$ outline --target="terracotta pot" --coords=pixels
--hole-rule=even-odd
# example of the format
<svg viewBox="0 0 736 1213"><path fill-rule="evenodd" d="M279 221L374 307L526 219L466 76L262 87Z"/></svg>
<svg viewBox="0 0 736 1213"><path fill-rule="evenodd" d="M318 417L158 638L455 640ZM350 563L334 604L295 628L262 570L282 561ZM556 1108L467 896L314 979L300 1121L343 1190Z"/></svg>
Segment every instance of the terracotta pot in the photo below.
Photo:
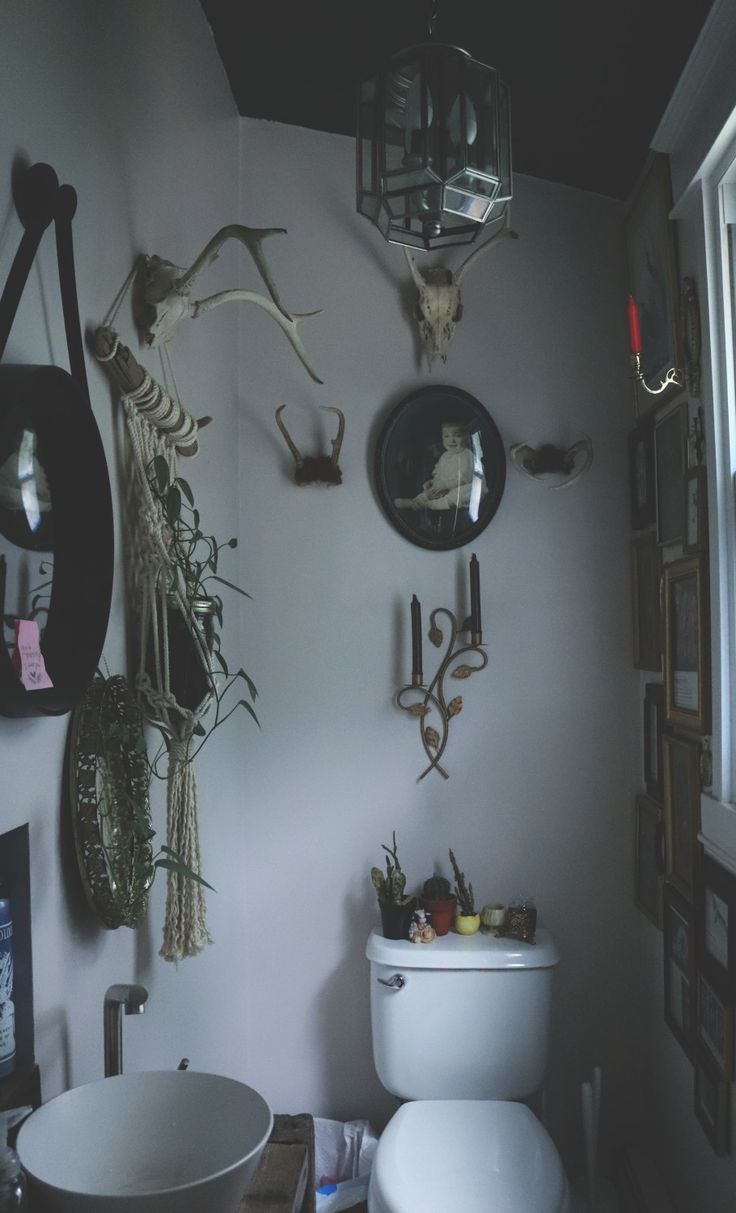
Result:
<svg viewBox="0 0 736 1213"><path fill-rule="evenodd" d="M454 895L450 900L436 900L420 897L421 907L428 913L430 925L435 929L437 936L447 935L452 924L456 909L456 899Z"/></svg>
<svg viewBox="0 0 736 1213"><path fill-rule="evenodd" d="M409 928L416 905L416 899L412 898L405 904L379 904L383 934L386 939L409 939Z"/></svg>
<svg viewBox="0 0 736 1213"><path fill-rule="evenodd" d="M471 935L477 932L480 926L480 914L467 915L456 913L455 918L455 931L464 935Z"/></svg>

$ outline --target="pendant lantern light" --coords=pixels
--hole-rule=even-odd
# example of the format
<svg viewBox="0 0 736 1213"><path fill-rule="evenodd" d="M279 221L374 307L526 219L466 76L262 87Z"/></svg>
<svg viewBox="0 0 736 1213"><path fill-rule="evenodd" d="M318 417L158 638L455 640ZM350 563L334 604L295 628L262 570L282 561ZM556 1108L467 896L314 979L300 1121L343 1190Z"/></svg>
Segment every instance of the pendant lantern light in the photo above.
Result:
<svg viewBox="0 0 736 1213"><path fill-rule="evenodd" d="M377 72L361 81L359 88L357 147L357 209L377 226L388 241L425 249L473 242L489 220L501 217L512 196L509 92L495 69L475 60L461 48L430 42L408 48L391 57Z"/></svg>

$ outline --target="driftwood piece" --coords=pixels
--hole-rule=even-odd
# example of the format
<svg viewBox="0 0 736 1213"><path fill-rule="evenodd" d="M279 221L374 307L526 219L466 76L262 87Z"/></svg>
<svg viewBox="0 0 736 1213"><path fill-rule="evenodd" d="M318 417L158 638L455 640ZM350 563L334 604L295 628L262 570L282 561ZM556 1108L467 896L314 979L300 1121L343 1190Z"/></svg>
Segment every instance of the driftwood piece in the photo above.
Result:
<svg viewBox="0 0 736 1213"><path fill-rule="evenodd" d="M151 383L151 395L136 401L136 406L165 432L171 434L176 430L176 437L171 441L181 456L194 456L198 450L197 430L210 422L212 418L204 417L197 421L154 380L137 360L129 348L120 341L115 331L108 326L101 326L95 331L93 346L96 357L104 364L117 388L125 397L141 393L147 380Z"/></svg>

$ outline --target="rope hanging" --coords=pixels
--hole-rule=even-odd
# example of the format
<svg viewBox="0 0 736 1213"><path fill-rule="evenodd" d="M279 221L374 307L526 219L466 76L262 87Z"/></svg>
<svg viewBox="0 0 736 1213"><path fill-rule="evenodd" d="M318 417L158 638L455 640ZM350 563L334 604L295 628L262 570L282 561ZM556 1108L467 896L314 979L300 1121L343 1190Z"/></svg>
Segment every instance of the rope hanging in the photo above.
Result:
<svg viewBox="0 0 736 1213"><path fill-rule="evenodd" d="M161 455L167 462L171 484L177 475L177 450L190 455L196 452L197 421L145 371L138 386L121 394L131 461L130 500L126 503L131 535L133 602L138 615L139 655L135 682L145 717L162 731L168 748L167 798L167 844L196 873L200 868L196 776L188 750L194 731L215 697L210 654L185 593L181 577L170 551L171 533L150 482L154 458ZM206 926L206 908L202 884L168 869L166 909L160 956L173 962L198 953L211 939ZM201 666L208 691L194 708L181 705L172 689L171 622L176 611L197 665ZM110 328L101 328L96 334L96 356L112 368L123 350L129 361L132 357ZM120 387L120 373L114 377Z"/></svg>

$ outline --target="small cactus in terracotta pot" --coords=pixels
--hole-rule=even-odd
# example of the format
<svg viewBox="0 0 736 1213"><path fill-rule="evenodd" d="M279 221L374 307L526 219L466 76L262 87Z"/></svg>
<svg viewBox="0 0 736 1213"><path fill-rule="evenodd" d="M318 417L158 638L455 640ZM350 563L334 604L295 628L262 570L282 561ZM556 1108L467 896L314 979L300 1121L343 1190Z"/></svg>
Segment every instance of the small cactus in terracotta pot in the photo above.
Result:
<svg viewBox="0 0 736 1213"><path fill-rule="evenodd" d="M448 880L440 874L436 874L424 881L421 899L422 908L428 913L430 922L438 936L444 935L448 933L453 920L457 903Z"/></svg>
<svg viewBox="0 0 736 1213"><path fill-rule="evenodd" d="M458 906L455 916L455 929L459 934L470 935L478 931L480 926L480 914L475 911L474 895L472 883L466 884L465 875L460 870L452 850L450 848L449 855L455 878L455 890Z"/></svg>

